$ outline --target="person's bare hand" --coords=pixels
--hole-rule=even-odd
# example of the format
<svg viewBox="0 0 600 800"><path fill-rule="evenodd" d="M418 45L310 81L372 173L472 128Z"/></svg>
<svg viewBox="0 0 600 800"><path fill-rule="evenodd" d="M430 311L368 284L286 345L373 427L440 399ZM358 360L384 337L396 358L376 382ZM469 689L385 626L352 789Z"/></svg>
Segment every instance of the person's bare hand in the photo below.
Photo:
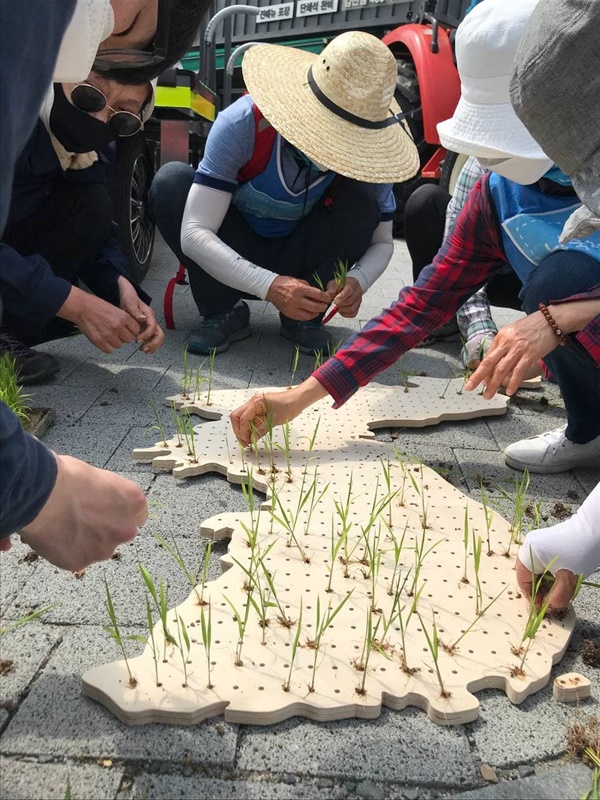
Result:
<svg viewBox="0 0 600 800"><path fill-rule="evenodd" d="M278 310L288 318L303 321L313 319L318 315L325 312L330 303L329 295L318 288L310 285L306 281L287 276L278 276L271 284L266 297Z"/></svg>
<svg viewBox="0 0 600 800"><path fill-rule="evenodd" d="M569 570L561 569L557 571L553 585L548 589L547 585L542 585L535 599L536 607L540 610L549 592L550 598L547 610L555 613L565 610L573 597L577 587L578 576ZM516 570L517 582L523 594L529 599L532 595L534 584L537 580L533 573L517 558Z"/></svg>
<svg viewBox="0 0 600 800"><path fill-rule="evenodd" d="M99 298L82 291L78 287L73 287L66 301L58 312L58 316L72 321L89 340L103 352L110 353L119 348L126 343L131 343L140 332L140 325L132 316L125 311Z"/></svg>
<svg viewBox="0 0 600 800"><path fill-rule="evenodd" d="M363 291L357 279L348 276L345 286L336 294L336 280L330 281L327 285L326 289L341 316L348 318L354 318L358 313L362 301Z"/></svg>
<svg viewBox="0 0 600 800"><path fill-rule="evenodd" d="M58 469L56 482L48 500L36 518L19 532L23 541L38 554L56 566L71 571L80 571L95 562L110 559L118 545L132 540L137 535L137 528L145 522L148 513L146 498L141 488L133 482L107 470L98 469L70 456L56 455Z"/></svg>
<svg viewBox="0 0 600 800"><path fill-rule="evenodd" d="M291 420L304 409L297 402L297 392L294 388L286 391L265 394L257 393L243 405L232 412L230 418L234 433L241 445L246 446L259 439L266 434L270 427L280 425Z"/></svg>
<svg viewBox="0 0 600 800"><path fill-rule="evenodd" d="M140 332L136 338L137 343L141 345L142 352L149 354L155 352L164 342L164 333L158 324L153 310L139 298L135 289L129 280L123 276L119 276L118 281L120 296L120 308L127 312L140 326Z"/></svg>
<svg viewBox="0 0 600 800"><path fill-rule="evenodd" d="M484 399L491 399L500 387L506 384L506 394L510 396L517 390L532 366L559 345L555 334L540 312L536 312L518 321L499 330L487 353L475 371L466 383L465 387L467 391L472 391L483 382L485 388L483 394Z"/></svg>

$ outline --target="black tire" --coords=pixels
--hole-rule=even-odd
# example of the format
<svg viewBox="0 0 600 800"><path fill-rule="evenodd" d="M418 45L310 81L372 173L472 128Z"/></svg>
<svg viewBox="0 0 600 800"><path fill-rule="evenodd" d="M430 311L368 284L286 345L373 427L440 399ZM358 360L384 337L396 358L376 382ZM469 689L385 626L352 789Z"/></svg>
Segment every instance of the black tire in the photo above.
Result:
<svg viewBox="0 0 600 800"><path fill-rule="evenodd" d="M447 151L441 166L440 182L439 183L440 187L445 190L451 195L453 195L457 178L468 158L468 156L451 151Z"/></svg>
<svg viewBox="0 0 600 800"><path fill-rule="evenodd" d="M393 223L393 233L395 237L403 236L403 226L404 210L407 201L411 194L422 184L435 182L421 177L421 169L429 160L437 149L436 145L431 145L425 141L424 134L418 78L415 65L410 54L395 53L398 73L395 98L403 112L413 112L407 120L411 133L419 154L420 164L419 172L411 179L394 185L394 193L396 200L396 210Z"/></svg>
<svg viewBox="0 0 600 800"><path fill-rule="evenodd" d="M115 162L111 171L111 194L113 205L113 218L118 226L118 237L131 271L131 276L136 283L141 283L149 268L153 252L155 233L155 224L147 210L147 197L154 173L152 154L141 132L135 136L118 140Z"/></svg>

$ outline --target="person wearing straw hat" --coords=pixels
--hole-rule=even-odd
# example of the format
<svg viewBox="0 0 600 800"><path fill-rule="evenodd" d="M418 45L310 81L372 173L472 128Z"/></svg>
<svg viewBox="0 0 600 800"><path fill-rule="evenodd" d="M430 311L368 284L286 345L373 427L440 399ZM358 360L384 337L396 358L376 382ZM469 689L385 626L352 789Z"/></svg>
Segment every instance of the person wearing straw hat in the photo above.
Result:
<svg viewBox="0 0 600 800"><path fill-rule="evenodd" d="M452 230L432 264L423 270L414 286L404 288L391 308L369 322L303 383L288 392L257 395L232 414L232 424L240 443L249 442L251 425L261 434L267 414L274 425L283 423L320 398L332 395L336 408L457 312L457 307L508 264L524 283L520 295L526 317L499 330L485 358L465 385L469 392L484 383L483 397L490 399L503 384L512 396L531 367L542 359L561 389L567 416L567 425L543 435L508 446L504 459L512 468L541 473L557 473L577 467L600 465L600 235L558 244L563 222L580 203L568 180L543 153L511 109L509 85L515 51L537 0L487 0L477 6L459 27L456 39L457 62L462 84L462 96L452 120L439 125L442 144L479 157L483 165L491 170L477 181Z"/></svg>
<svg viewBox="0 0 600 800"><path fill-rule="evenodd" d="M188 270L192 293L203 319L189 337L188 350L199 353L223 352L232 342L250 336L249 309L243 298L267 299L280 311L281 333L306 354L329 349L333 336L322 324L323 315L332 301L343 317L356 317L363 294L384 271L393 253L392 219L395 206L392 184L415 175L419 165L417 150L402 122L402 115L394 99L397 65L389 49L373 35L350 31L337 37L318 55L279 45L258 45L246 52L242 71L249 93L220 113L208 136L204 156L196 172L185 164L167 164L157 173L151 191L151 205L163 237ZM340 262L349 268L344 288L336 288L334 274Z"/></svg>

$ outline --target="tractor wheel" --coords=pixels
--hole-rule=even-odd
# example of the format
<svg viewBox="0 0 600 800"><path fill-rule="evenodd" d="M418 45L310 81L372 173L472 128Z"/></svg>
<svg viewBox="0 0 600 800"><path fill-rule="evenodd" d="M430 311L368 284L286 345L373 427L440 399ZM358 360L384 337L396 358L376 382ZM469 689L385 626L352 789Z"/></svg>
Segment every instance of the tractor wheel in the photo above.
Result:
<svg viewBox="0 0 600 800"><path fill-rule="evenodd" d="M439 184L441 188L446 190L450 195L453 195L457 179L462 169L468 158L468 156L451 151L447 151L442 164Z"/></svg>
<svg viewBox="0 0 600 800"><path fill-rule="evenodd" d="M141 283L149 268L154 245L155 225L147 210L147 197L154 173L152 155L142 133L117 141L117 152L111 175L111 195L113 203L113 218L118 226L118 237L131 271L131 276L135 282Z"/></svg>
<svg viewBox="0 0 600 800"><path fill-rule="evenodd" d="M397 72L397 85L395 93L395 98L403 112L414 112L407 120L411 133L419 154L421 168L427 163L437 149L435 145L431 145L425 141L424 134L418 78L415 65L410 55L396 53ZM404 209L407 201L412 192L421 185L433 181L421 178L420 170L415 176L406 181L394 184L394 193L397 205L393 226L394 237L403 235L403 223Z"/></svg>

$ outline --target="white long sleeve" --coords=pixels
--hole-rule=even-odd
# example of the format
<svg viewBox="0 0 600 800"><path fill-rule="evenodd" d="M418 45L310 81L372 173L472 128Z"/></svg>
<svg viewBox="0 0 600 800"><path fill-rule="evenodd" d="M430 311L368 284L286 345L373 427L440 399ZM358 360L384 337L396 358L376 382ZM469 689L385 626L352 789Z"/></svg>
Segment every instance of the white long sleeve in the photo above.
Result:
<svg viewBox="0 0 600 800"><path fill-rule="evenodd" d="M547 567L554 576L561 569L569 570L577 575L582 574L585 579L600 567L600 482L592 491L580 508L572 517L549 528L535 530L528 533L519 551L519 559L528 569L532 568L531 561L533 556L533 572L540 575ZM549 567L554 558L554 563Z"/></svg>
<svg viewBox="0 0 600 800"><path fill-rule="evenodd" d="M183 217L181 233L181 245L183 253L219 282L260 298L265 299L270 286L277 274L252 263L241 256L221 240L217 234L231 203L232 196L230 192L214 189L201 184L193 184L189 193Z"/></svg>
<svg viewBox="0 0 600 800"><path fill-rule="evenodd" d="M393 253L393 222L390 220L379 223L373 234L371 242L364 254L348 272L348 276L356 279L365 293L383 273L388 265Z"/></svg>

